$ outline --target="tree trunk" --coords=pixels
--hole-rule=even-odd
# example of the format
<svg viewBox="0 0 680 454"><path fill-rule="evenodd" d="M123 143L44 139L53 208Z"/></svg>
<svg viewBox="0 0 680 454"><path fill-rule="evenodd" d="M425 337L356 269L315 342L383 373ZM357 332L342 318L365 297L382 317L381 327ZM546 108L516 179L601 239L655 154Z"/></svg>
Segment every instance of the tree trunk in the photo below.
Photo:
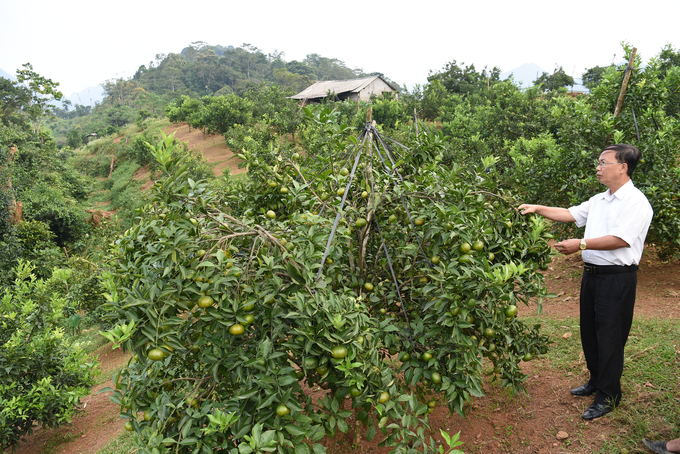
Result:
<svg viewBox="0 0 680 454"><path fill-rule="evenodd" d="M10 222L17 223L22 220L23 212L23 207L21 202L17 202L14 195L12 183L11 163L17 150L17 147L10 147L9 153L6 166L7 174L7 185L1 190L8 192L11 198L8 208L10 215Z"/></svg>
<svg viewBox="0 0 680 454"><path fill-rule="evenodd" d="M114 167L115 154L112 154L112 157L110 167L110 172L108 178L110 179L111 176L113 171Z"/></svg>

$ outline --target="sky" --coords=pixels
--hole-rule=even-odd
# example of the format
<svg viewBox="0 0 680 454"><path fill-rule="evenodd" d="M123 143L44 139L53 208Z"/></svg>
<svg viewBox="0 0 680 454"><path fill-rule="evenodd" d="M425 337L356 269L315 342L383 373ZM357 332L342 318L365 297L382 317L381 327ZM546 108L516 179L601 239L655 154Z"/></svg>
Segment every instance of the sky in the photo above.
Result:
<svg viewBox="0 0 680 454"><path fill-rule="evenodd" d="M312 53L342 61L350 68L360 68L367 72L380 72L398 84L413 88L414 84L426 84L428 73L438 71L451 61L474 65L478 69L497 66L504 72L532 62L550 73L558 66L577 79L587 68L623 61L622 40L635 46L645 62L657 55L667 43L680 49L680 3L676 0L619 1L601 0L558 2L541 0L431 1L410 2L345 0L337 2L303 0L179 1L119 0L115 1L49 0L0 0L0 69L12 75L28 61L37 73L60 83L59 88L65 96L113 78L131 78L140 65L148 65L159 54L178 53L194 41L203 41L211 45L238 46L248 43L262 50L265 54L284 51L284 61L301 60Z"/></svg>

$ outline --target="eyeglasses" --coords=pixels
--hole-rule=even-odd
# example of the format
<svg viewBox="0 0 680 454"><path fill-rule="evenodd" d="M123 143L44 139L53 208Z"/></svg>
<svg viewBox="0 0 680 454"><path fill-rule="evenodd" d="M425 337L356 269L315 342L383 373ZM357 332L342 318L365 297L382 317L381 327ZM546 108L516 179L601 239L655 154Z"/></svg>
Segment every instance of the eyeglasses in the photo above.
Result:
<svg viewBox="0 0 680 454"><path fill-rule="evenodd" d="M608 162L601 160L599 161L595 161L596 168L597 167L605 167L608 165L621 165L625 163L619 162Z"/></svg>

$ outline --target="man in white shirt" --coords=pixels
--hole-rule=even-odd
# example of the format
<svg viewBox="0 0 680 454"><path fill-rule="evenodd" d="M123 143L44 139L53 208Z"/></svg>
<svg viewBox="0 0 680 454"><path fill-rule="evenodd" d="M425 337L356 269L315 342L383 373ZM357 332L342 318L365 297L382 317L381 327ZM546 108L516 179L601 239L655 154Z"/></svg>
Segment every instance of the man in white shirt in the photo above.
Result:
<svg viewBox="0 0 680 454"><path fill-rule="evenodd" d="M519 207L521 214L534 213L558 222L575 222L578 227L586 226L583 240L575 238L562 241L555 245L556 250L563 254L571 254L581 250L584 263L584 271L581 284L580 303L581 340L590 376L588 383L571 390L572 395L581 396L595 395L594 402L581 417L587 420L598 418L612 411L621 399L620 381L623 369L624 347L631 327L635 300L638 267L653 214L652 208L644 194L634 186L631 177L634 170L641 157L641 153L636 147L625 144L607 146L600 155L596 168L598 180L609 189L596 195L580 205L568 208L524 204Z"/></svg>

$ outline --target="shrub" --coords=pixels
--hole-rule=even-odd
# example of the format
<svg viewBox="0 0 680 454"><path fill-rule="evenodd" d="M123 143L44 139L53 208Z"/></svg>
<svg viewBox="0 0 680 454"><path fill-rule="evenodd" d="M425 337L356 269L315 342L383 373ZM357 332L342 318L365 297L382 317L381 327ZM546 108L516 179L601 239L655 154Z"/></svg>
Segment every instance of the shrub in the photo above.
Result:
<svg viewBox="0 0 680 454"><path fill-rule="evenodd" d="M148 143L153 143L155 140L153 136L146 130L143 134L136 135L131 141L127 148L126 146L125 154L136 162L140 166L147 166L155 162L153 158L152 151Z"/></svg>
<svg viewBox="0 0 680 454"><path fill-rule="evenodd" d="M169 104L165 108L165 115L171 123L185 122L189 120L190 116L199 110L201 103L198 99L193 99L186 95L182 95L180 98Z"/></svg>
<svg viewBox="0 0 680 454"><path fill-rule="evenodd" d="M54 295L51 289L53 282L39 279L32 275L33 268L29 263L21 261L16 269L16 278L13 286L5 289L0 300L0 324L3 328L0 332L0 449L15 447L24 435L31 432L33 425L37 423L44 427L56 427L69 422L76 409L80 398L88 394L95 372L94 367L80 347L65 335L65 321L63 312L66 302L63 298Z"/></svg>
<svg viewBox="0 0 680 454"><path fill-rule="evenodd" d="M53 268L62 265L65 261L65 257L62 251L56 244L56 235L50 230L48 225L41 221L33 220L31 221L23 221L17 224L16 233L18 241L23 247L22 256L24 260L34 263L34 271L39 278L47 279L51 276Z"/></svg>
<svg viewBox="0 0 680 454"><path fill-rule="evenodd" d="M86 221L87 216L83 209L77 207L73 201L65 198L62 192L56 188L51 187L42 182L35 186L23 191L20 198L24 205L24 216L26 220L36 220L47 224L56 237L56 242L59 246L63 246L67 243L75 240L91 230L91 226Z"/></svg>
<svg viewBox="0 0 680 454"><path fill-rule="evenodd" d="M215 97L206 96L201 99L202 104L199 110L190 116L188 120L190 126L203 130L209 133L225 134L236 125L249 125L252 121L254 104L252 101L244 99L234 94Z"/></svg>

